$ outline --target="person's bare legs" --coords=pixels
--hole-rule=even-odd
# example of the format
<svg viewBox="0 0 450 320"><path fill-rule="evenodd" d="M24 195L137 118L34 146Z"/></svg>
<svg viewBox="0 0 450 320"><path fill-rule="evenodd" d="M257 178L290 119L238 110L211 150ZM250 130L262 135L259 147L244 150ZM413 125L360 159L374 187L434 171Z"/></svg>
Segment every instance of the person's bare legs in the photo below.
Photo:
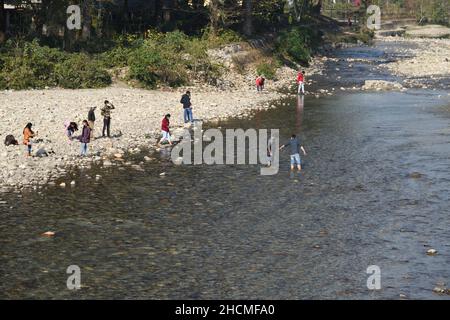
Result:
<svg viewBox="0 0 450 320"><path fill-rule="evenodd" d="M302 166L300 165L297 166L298 170L298 171L302 171Z"/></svg>

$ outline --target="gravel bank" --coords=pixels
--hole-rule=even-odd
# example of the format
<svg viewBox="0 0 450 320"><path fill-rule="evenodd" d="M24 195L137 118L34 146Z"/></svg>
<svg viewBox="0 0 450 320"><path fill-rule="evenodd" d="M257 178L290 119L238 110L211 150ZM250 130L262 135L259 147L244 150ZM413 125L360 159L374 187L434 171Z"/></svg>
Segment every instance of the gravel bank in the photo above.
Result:
<svg viewBox="0 0 450 320"><path fill-rule="evenodd" d="M407 86L414 87L427 88L431 85L448 88L450 73L450 39L407 38L393 37L381 37L381 41L397 42L401 42L412 45L408 48L404 46L400 46L397 52L401 55L407 56L408 58L398 60L385 66L394 74L403 77Z"/></svg>
<svg viewBox="0 0 450 320"><path fill-rule="evenodd" d="M0 138L2 142L0 149L0 179L2 189L34 187L51 183L65 175L69 167L82 167L89 168L94 162L108 167L113 162L123 161L125 154L139 152L145 147L154 148L160 133L160 121L166 113L172 113L171 126L175 133L181 134L183 123L182 107L179 102L181 95L187 88L183 88L175 91L153 91L138 89L111 87L106 89L90 90L65 90L59 89L0 92ZM209 87L191 88L194 118L207 121L227 118L233 116L246 115L251 109L270 108L271 102L284 96L275 90L294 83L296 71L288 68L281 68L278 73L278 82L267 81L266 90L263 94L257 94L253 84L253 75L229 77L230 81L234 80L236 89L225 90ZM64 122L75 121L81 125L81 121L87 118L88 109L92 106L97 106L95 132L96 137L100 136L103 123L99 110L105 99L111 101L116 107L112 115L112 138L97 138L89 144L89 157L80 158L80 143L76 141L69 142L64 132ZM34 139L33 150L34 156L39 149L44 149L49 153L49 157L26 157L26 148L22 143L24 126L32 121L34 130L40 134ZM3 142L7 134L12 134L19 142L19 146L5 146ZM318 72L319 68L315 66L307 69L308 75ZM81 134L80 129L76 134Z"/></svg>

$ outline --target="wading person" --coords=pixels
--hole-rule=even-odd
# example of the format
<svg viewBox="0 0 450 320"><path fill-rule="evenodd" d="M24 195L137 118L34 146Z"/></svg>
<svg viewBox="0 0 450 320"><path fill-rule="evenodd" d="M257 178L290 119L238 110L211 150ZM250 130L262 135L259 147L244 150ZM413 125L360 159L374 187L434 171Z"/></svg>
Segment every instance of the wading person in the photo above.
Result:
<svg viewBox="0 0 450 320"><path fill-rule="evenodd" d="M89 124L87 120L84 120L83 123L82 133L80 137L81 147L81 156L85 156L87 155L88 147L89 142L90 144L91 130Z"/></svg>
<svg viewBox="0 0 450 320"><path fill-rule="evenodd" d="M95 139L94 138L94 131L96 116L95 118L95 113L96 107L91 107L88 113L88 120L89 126L91 130L91 140Z"/></svg>
<svg viewBox="0 0 450 320"><path fill-rule="evenodd" d="M299 71L297 78L298 88L298 93L299 95L302 94L304 95L305 93L305 87L304 83L305 79L305 71Z"/></svg>
<svg viewBox="0 0 450 320"><path fill-rule="evenodd" d="M191 95L190 91L187 91L182 97L180 101L180 102L183 106L184 112L184 122L186 123L191 122L192 124L193 120L192 107L191 99Z"/></svg>
<svg viewBox="0 0 450 320"><path fill-rule="evenodd" d="M304 148L301 144L299 140L294 133L289 141L289 142L284 145L281 146L280 149L281 150L288 146L290 146L290 151L291 151L290 155L291 159L291 171L295 170L295 165L297 165L298 171L301 171L302 169L300 154L300 149L306 157L307 154Z"/></svg>
<svg viewBox="0 0 450 320"><path fill-rule="evenodd" d="M162 137L158 144L159 147L164 141L168 141L169 144L172 145L171 139L169 125L170 127L170 119L171 115L170 114L166 114L162 121L161 127L162 133Z"/></svg>
<svg viewBox="0 0 450 320"><path fill-rule="evenodd" d="M105 107L101 108L101 115L103 116L104 120L103 128L102 132L102 136L105 137L105 130L106 132L108 137L110 137L111 113L111 110L115 109L114 105L107 100L104 102L104 106Z"/></svg>
<svg viewBox="0 0 450 320"><path fill-rule="evenodd" d="M32 129L32 123L28 123L25 127L23 131L23 137L24 135L23 144L27 146L28 156L31 156L32 149L32 145L31 138L37 136L37 131L35 134L34 131Z"/></svg>

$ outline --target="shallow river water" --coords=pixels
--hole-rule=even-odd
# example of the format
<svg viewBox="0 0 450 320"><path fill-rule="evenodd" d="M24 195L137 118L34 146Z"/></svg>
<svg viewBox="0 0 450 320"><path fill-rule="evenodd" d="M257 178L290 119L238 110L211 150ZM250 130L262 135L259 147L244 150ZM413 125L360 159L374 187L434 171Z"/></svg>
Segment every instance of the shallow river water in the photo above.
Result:
<svg viewBox="0 0 450 320"><path fill-rule="evenodd" d="M279 128L283 143L294 132L299 134L308 152L303 174L289 173L289 152L280 153L280 174L273 176L259 176L259 166L174 166L164 154L154 154L160 160L145 164L145 172L97 168L71 174L78 184L72 188L49 187L43 192L3 195L0 205L0 298L53 298L226 299L398 299L400 294L415 299L447 299L431 292L438 284L450 282L450 232L449 228L450 140L449 118L445 108L450 102L446 92L410 90L406 92L380 93L354 92L319 98L291 99L271 110L255 112L249 119L234 119L218 124L223 128ZM76 292L66 289L66 268L78 264L82 273L82 290ZM372 265L380 266L382 290L368 291L366 269ZM362 49L365 55L378 56L384 54L381 48ZM341 52L340 56L361 55L361 50L349 49ZM39 236L48 229L57 232L53 239ZM438 256L426 256L428 248L438 249ZM98 182L91 178L98 173L103 176ZM357 75L346 84L360 81ZM362 65L361 73L372 66Z"/></svg>

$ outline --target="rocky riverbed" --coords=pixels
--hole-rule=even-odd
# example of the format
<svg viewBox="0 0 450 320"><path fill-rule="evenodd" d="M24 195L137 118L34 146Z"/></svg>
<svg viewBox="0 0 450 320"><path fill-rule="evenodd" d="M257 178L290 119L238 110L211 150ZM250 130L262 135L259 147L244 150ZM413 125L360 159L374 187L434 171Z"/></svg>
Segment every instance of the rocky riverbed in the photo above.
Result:
<svg viewBox="0 0 450 320"><path fill-rule="evenodd" d="M202 87L182 88L178 90L162 90L152 91L140 89L113 87L95 90L65 90L59 89L0 92L0 137L2 144L0 148L0 173L1 189L37 187L50 183L65 175L71 167L89 168L94 164L109 166L115 163L123 163L127 155L140 152L146 148L154 148L160 136L160 124L164 114L172 113L171 126L175 135L181 135L183 124L183 109L179 102L182 94L189 88L192 93L193 113L195 119L212 121L240 115L244 116L254 109L272 107L271 102L287 96L276 90L295 83L296 70L284 67L278 70L277 81L267 81L265 93L257 94L254 85L254 75L250 74L244 76L230 72L227 76L228 81L233 81L234 89L222 89L211 87ZM65 136L64 123L68 121L74 121L81 125L82 121L87 118L88 111L91 106L97 106L95 129L95 140L89 144L89 155L85 158L80 157L80 143L76 140L71 141ZM106 99L112 102L116 108L112 113L111 138L100 137L103 123L99 110ZM33 123L33 129L39 133L33 142L33 157L26 157L26 148L22 143L24 126L29 122ZM6 147L3 142L10 133L19 141L19 145ZM308 70L308 75L319 72L321 63L319 58ZM49 156L39 157L39 151L45 151ZM75 135L81 135L80 129Z"/></svg>
<svg viewBox="0 0 450 320"><path fill-rule="evenodd" d="M265 93L257 94L254 87L255 71L242 74L233 71L233 55L240 52L217 52L217 57L231 70L225 74L218 87L196 84L190 88L150 90L113 86L109 88L94 90L66 90L58 89L0 92L0 138L3 142L7 134L12 134L19 142L20 146L0 147L0 189L38 187L43 185L52 184L74 167L88 168L95 164L107 167L118 164L126 164L127 155L154 148L160 136L160 121L166 113L172 114L171 125L175 136L181 135L183 126L183 111L179 102L181 94L188 89L192 92L194 118L212 122L231 117L247 115L253 110L273 107L273 102L287 96L282 90L295 84L297 70L286 67L279 68L275 81L267 81ZM450 40L389 37L379 37L382 42L398 42L394 55L408 57L374 66L373 72L379 73L385 70L400 77L403 84L381 81L373 77L362 85L344 84L335 88L328 87L323 82L321 88L315 79L317 75L321 79L334 76L324 75L325 65L330 70L330 65L339 64L342 59L323 56L317 57L307 70L308 93L317 97L331 95L338 91L355 90L406 90L406 88L436 88L449 86L450 60ZM96 138L89 146L89 156L85 158L80 157L80 145L77 140L69 141L64 132L64 122L74 121L80 124L87 117L88 109L93 106L97 106ZM106 98L116 106L112 116L112 139L101 138L102 121L99 109ZM34 141L33 157L26 157L26 148L22 143L22 131L27 122L32 122L39 134ZM354 64L358 66L364 59L345 58L341 64L347 65L351 71ZM40 150L45 150L49 156L39 158L36 154ZM337 75L333 86L340 81L340 71L336 71ZM139 164L130 167L139 170Z"/></svg>
<svg viewBox="0 0 450 320"><path fill-rule="evenodd" d="M437 38L445 32L450 33L449 28L413 27L409 32L407 28L407 37L379 37L382 41L399 43L397 53L406 57L385 65L394 74L403 77L405 84L409 87L422 88L426 88L437 85L442 88L447 88L450 83L450 39L441 38Z"/></svg>

